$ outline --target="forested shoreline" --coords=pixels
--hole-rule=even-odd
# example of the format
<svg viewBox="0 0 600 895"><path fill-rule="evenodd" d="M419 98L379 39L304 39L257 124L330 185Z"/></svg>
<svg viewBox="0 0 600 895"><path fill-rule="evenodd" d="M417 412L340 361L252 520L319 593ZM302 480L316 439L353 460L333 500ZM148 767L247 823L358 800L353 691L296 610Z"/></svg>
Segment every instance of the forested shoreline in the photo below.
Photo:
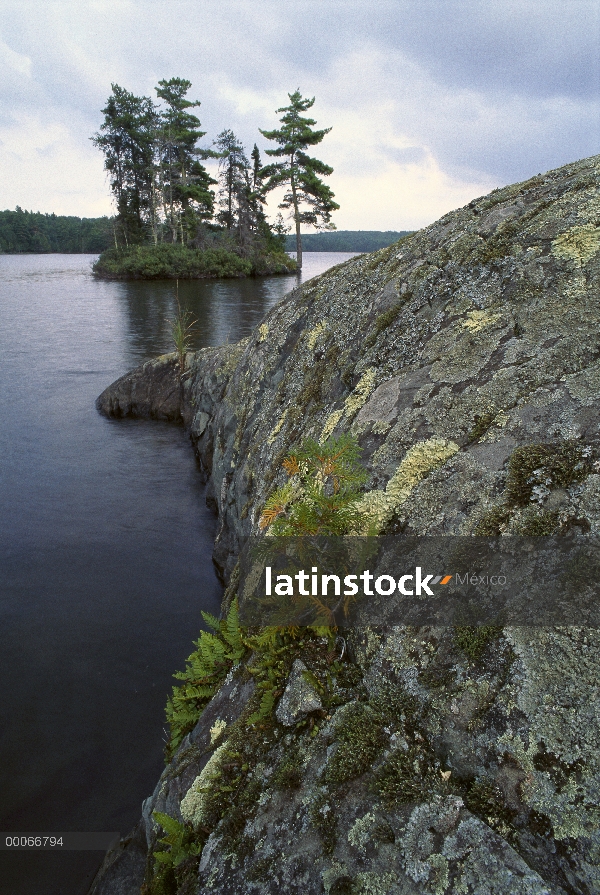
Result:
<svg viewBox="0 0 600 895"><path fill-rule="evenodd" d="M30 211L26 211L18 206L14 211L6 210L0 211L0 253L7 254L34 253L96 254L104 251L114 244L114 219L109 217L91 218L83 218Z"/></svg>
<svg viewBox="0 0 600 895"><path fill-rule="evenodd" d="M305 252L372 252L389 246L412 231L364 231L336 230L324 232L302 234L302 244ZM296 237L290 234L286 238L286 251L294 251L296 247Z"/></svg>
<svg viewBox="0 0 600 895"><path fill-rule="evenodd" d="M0 253L7 254L29 253L34 254L58 253L73 254L99 254L113 248L115 244L114 234L115 218L106 216L95 218L57 215L53 213L26 211L18 206L14 211L6 210L0 211ZM406 235L410 231L369 231L338 230L329 232L301 234L305 252L369 252L384 248ZM285 251L295 251L296 237L290 234L285 237Z"/></svg>

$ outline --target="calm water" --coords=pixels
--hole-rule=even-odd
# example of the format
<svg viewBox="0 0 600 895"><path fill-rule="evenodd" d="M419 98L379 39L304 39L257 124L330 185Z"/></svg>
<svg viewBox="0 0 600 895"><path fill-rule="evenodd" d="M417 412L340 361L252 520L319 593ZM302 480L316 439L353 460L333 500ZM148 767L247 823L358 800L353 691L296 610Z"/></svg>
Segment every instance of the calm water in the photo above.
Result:
<svg viewBox="0 0 600 895"><path fill-rule="evenodd" d="M175 304L173 283L105 283L89 276L93 256L0 256L0 716L0 831L128 831L139 818L141 801L152 791L162 767L164 705L174 671L182 667L200 627L202 609L218 613L221 590L210 560L215 521L207 509L192 450L181 428L158 423L105 420L94 411L95 397L116 378L147 359L171 349L169 327ZM256 280L180 283L179 299L199 321L195 347L232 342L248 334L269 308L297 283L296 276ZM10 895L82 895L101 860L100 852L24 855L0 852L0 893ZM308 279L352 255L309 252L301 278Z"/></svg>

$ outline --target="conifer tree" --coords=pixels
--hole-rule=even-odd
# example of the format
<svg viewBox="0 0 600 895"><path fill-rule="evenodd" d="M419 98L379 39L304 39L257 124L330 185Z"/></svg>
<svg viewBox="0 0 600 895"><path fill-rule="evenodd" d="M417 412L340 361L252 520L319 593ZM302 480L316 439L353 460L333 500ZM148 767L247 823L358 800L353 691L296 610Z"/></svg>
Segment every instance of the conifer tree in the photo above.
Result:
<svg viewBox="0 0 600 895"><path fill-rule="evenodd" d="M165 216L169 225L173 242L186 242L195 235L197 222L212 219L214 204L214 193L209 187L216 183L203 166L201 160L218 157L218 153L197 147L197 142L206 134L200 130L200 120L188 110L201 104L197 101L190 101L185 98L191 84L189 80L173 78L168 81L162 79L156 89L158 97L164 100L166 108L161 114L161 133L160 170Z"/></svg>
<svg viewBox="0 0 600 895"><path fill-rule="evenodd" d="M233 230L238 222L240 201L249 185L249 162L244 152L244 148L235 135L231 130L224 130L218 136L215 142L220 158L219 163L219 178L221 185L219 204L221 209L217 216L217 220L225 226L228 231Z"/></svg>
<svg viewBox="0 0 600 895"><path fill-rule="evenodd" d="M261 175L268 179L264 187L265 193L283 185L289 187L279 207L292 210L296 233L297 261L298 268L302 267L302 248L300 228L302 223L311 225L321 229L336 229L330 221L331 213L340 207L334 200L334 195L328 185L322 181L320 177L330 175L333 169L321 161L306 154L305 149L321 142L331 128L312 130L317 121L300 115L313 106L315 99L303 98L298 88L293 94L288 94L290 104L277 110L277 114L283 113L280 129L270 131L259 129L263 136L278 143L278 148L265 150L268 155L285 159L262 168ZM301 211L301 205L309 208Z"/></svg>
<svg viewBox="0 0 600 895"><path fill-rule="evenodd" d="M126 245L143 241L149 225L154 234L156 230L154 191L154 151L157 121L157 110L149 97L138 97L116 84L112 84L112 93L102 111L105 117L99 132L92 137L93 143L105 153L105 169L109 172L110 184L116 203L119 229Z"/></svg>

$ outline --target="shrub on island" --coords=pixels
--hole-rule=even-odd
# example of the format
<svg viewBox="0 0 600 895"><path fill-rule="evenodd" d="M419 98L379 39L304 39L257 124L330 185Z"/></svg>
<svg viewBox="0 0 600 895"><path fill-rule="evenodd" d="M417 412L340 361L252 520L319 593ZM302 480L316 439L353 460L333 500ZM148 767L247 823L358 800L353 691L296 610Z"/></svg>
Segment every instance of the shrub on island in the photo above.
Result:
<svg viewBox="0 0 600 895"><path fill-rule="evenodd" d="M296 269L295 261L283 252L268 252L245 258L224 248L197 249L177 244L162 243L157 245L137 245L122 249L111 248L102 253L93 266L94 275L107 279L176 279L231 278L290 273Z"/></svg>

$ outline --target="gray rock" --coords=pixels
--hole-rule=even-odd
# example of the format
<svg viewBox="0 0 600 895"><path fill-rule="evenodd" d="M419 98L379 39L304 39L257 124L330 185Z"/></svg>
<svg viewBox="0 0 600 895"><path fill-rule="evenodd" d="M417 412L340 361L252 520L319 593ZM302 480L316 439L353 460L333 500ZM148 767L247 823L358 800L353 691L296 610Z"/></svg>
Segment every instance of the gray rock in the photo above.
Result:
<svg viewBox="0 0 600 895"><path fill-rule="evenodd" d="M302 285L272 309L247 340L191 354L182 378L173 357L161 358L121 378L98 399L102 413L184 420L208 482L207 498L220 517L213 558L234 595L240 548L256 533L264 502L287 478L280 462L302 438L354 432L370 477L368 501L385 508L384 521L417 535L471 535L500 519L504 534L521 534L543 513L562 533L600 529L600 157L596 156L490 193L381 252L355 258ZM328 724L293 728L295 719L322 706L317 694L301 674L302 663L313 672L312 656L298 645L293 671L275 713L279 725L252 726L252 736L269 752L248 771L249 801L242 790L231 797L249 805L244 829L233 836L224 817L209 834L198 873L184 891L216 895L326 892L332 895L425 895L600 892L600 635L597 629L572 626L557 628L506 628L466 647L453 628L361 628L347 633L354 683L342 686L321 674L330 697ZM152 850L155 836L149 818L153 806L178 818L180 802L208 758L207 735L215 717L242 725L244 698L225 716L224 690L183 743L145 808L147 843ZM524 507L507 496L507 470L518 447L573 442L592 459L571 484L553 480ZM410 452L411 486L385 491ZM429 462L431 445L445 445L440 462Z"/></svg>
<svg viewBox="0 0 600 895"><path fill-rule="evenodd" d="M89 891L89 895L139 895L141 887L144 881L147 857L142 825L138 824L130 836L124 840L108 853Z"/></svg>
<svg viewBox="0 0 600 895"><path fill-rule="evenodd" d="M296 659L293 664L284 693L281 697L276 710L276 716L279 722L285 726L293 726L303 717L311 712L323 709L321 700L315 689L306 679L307 668L301 660Z"/></svg>

